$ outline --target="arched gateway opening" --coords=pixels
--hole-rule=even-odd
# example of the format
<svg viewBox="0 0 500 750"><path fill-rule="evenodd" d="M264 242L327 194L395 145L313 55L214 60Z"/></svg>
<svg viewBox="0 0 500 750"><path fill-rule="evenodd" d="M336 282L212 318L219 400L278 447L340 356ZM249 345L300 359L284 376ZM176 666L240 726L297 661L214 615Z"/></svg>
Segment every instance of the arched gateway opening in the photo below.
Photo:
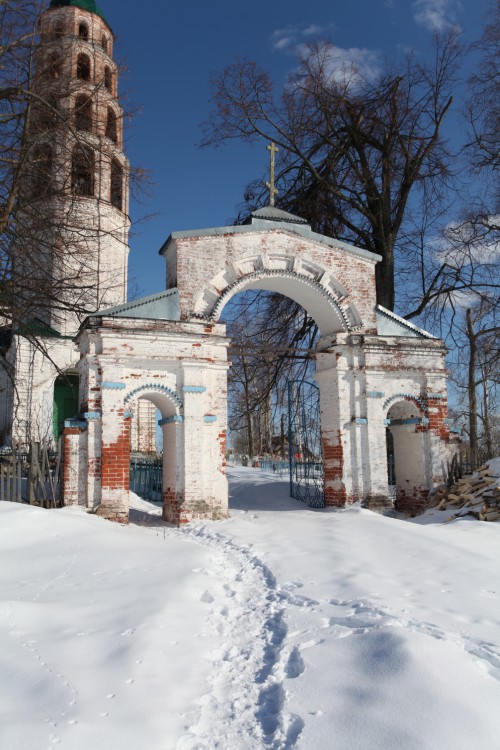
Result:
<svg viewBox="0 0 500 750"><path fill-rule="evenodd" d="M67 462L67 498L84 496L87 505L106 517L125 522L128 516L130 426L137 403L146 398L160 410L163 439L163 519L179 525L196 518L218 519L228 516L228 493L225 467L227 446L227 375L231 358L231 342L220 316L237 294L278 293L301 305L317 324L318 334L314 344L314 384L319 387L324 475L324 501L326 508L359 501L378 509L388 507L388 467L385 430L387 426L395 436L394 444L409 445L402 453L396 453L396 477L406 482L397 491L408 507L442 476L447 444L444 350L441 342L376 304L375 269L379 256L314 233L304 220L269 206L253 213L247 225L172 233L160 251L166 261L166 291L95 313L81 328L78 340L80 351L81 412L86 415L67 432L65 453L87 463L87 475ZM427 411L429 422L426 440L418 432L428 427L423 423L399 441L399 422L413 418L404 404L412 400ZM410 466L418 466L423 479L408 492ZM413 450L421 451L418 460L407 458ZM266 447L273 448L273 434Z"/></svg>

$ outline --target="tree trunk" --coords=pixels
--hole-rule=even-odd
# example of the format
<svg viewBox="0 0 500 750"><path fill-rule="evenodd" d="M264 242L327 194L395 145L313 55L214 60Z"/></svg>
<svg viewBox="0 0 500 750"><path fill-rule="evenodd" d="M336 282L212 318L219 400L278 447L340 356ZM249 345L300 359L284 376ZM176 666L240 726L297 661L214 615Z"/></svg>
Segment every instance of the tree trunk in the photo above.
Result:
<svg viewBox="0 0 500 750"><path fill-rule="evenodd" d="M472 317L470 309L466 311L467 335L469 343L468 391L469 407L469 434L471 461L473 469L477 468L478 454L477 421L477 405L476 382L476 371L477 349L476 340L474 332Z"/></svg>

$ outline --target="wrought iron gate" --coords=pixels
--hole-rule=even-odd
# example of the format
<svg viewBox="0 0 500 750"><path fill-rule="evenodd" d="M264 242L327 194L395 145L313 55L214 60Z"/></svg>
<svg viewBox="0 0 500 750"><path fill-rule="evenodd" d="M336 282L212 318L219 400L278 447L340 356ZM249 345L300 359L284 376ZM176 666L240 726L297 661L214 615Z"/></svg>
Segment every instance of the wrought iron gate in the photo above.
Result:
<svg viewBox="0 0 500 750"><path fill-rule="evenodd" d="M141 497L154 502L162 502L163 469L163 464L162 459L156 459L141 457L131 457L130 468L130 490Z"/></svg>
<svg viewBox="0 0 500 750"><path fill-rule="evenodd" d="M300 381L290 381L288 385L289 445L290 483L290 493L293 498L300 500L311 507L324 507L324 475L320 417L319 387L312 383Z"/></svg>

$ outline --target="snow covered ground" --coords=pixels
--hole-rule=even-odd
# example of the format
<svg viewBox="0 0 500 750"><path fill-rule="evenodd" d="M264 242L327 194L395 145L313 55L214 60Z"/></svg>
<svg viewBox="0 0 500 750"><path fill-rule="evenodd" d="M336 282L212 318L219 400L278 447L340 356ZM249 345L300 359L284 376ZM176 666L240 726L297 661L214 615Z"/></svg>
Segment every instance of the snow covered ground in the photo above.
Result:
<svg viewBox="0 0 500 750"><path fill-rule="evenodd" d="M434 510L414 523L381 516L356 508L338 512L311 510L288 498L288 483L254 469L231 469L232 519L217 523L198 523L181 531L163 525L153 505L136 498L129 528L118 526L75 509L48 511L6 503L0 503L0 747L10 750L47 750L56 746L70 750L291 750L499 750L500 738L500 525L464 519L443 524L446 515Z"/></svg>

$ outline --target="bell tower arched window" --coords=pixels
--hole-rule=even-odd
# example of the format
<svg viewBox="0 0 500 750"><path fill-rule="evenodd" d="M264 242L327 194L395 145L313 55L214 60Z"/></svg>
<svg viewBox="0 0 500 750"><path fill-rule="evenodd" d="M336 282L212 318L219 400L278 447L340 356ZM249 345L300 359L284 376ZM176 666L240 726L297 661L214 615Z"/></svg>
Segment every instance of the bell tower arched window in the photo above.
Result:
<svg viewBox="0 0 500 750"><path fill-rule="evenodd" d="M72 158L72 191L74 195L81 196L94 196L94 175L95 161L93 152L90 148L78 145L73 149Z"/></svg>
<svg viewBox="0 0 500 750"><path fill-rule="evenodd" d="M78 34L80 38L84 40L88 40L89 33L87 24L83 22L82 21L79 25Z"/></svg>
<svg viewBox="0 0 500 750"><path fill-rule="evenodd" d="M108 51L108 42L107 38L105 34L103 34L102 36L101 45L103 50L107 55Z"/></svg>
<svg viewBox="0 0 500 750"><path fill-rule="evenodd" d="M77 61L77 78L81 80L90 80L90 75L91 69L90 58L85 54L79 54Z"/></svg>
<svg viewBox="0 0 500 750"><path fill-rule="evenodd" d="M116 115L113 109L109 107L107 111L107 118L105 136L111 140L116 144L118 139L117 130L117 120Z"/></svg>
<svg viewBox="0 0 500 750"><path fill-rule="evenodd" d="M62 71L62 57L60 52L56 51L50 54L47 61L47 66L46 70L49 77L55 79L60 78Z"/></svg>
<svg viewBox="0 0 500 750"><path fill-rule="evenodd" d="M112 86L112 77L110 68L106 66L104 70L104 85L107 90L111 92Z"/></svg>
<svg viewBox="0 0 500 750"><path fill-rule="evenodd" d="M113 206L123 212L123 169L119 162L115 159L112 159L111 166L110 200Z"/></svg>
<svg viewBox="0 0 500 750"><path fill-rule="evenodd" d="M34 109L34 114L33 118L35 128L41 131L49 130L57 125L60 117L59 104L58 98L52 94L48 94L42 101L40 101Z"/></svg>
<svg viewBox="0 0 500 750"><path fill-rule="evenodd" d="M53 162L52 149L49 144L42 144L35 148L32 155L32 169L31 194L33 198L39 198L50 193L52 188L52 172Z"/></svg>
<svg viewBox="0 0 500 750"><path fill-rule="evenodd" d="M93 128L93 113L92 100L84 95L81 95L76 98L74 114L75 116L75 128L80 131L92 132Z"/></svg>
<svg viewBox="0 0 500 750"><path fill-rule="evenodd" d="M64 24L60 21L59 21L55 24L53 32L55 40L56 39L60 39L63 37L64 33Z"/></svg>

